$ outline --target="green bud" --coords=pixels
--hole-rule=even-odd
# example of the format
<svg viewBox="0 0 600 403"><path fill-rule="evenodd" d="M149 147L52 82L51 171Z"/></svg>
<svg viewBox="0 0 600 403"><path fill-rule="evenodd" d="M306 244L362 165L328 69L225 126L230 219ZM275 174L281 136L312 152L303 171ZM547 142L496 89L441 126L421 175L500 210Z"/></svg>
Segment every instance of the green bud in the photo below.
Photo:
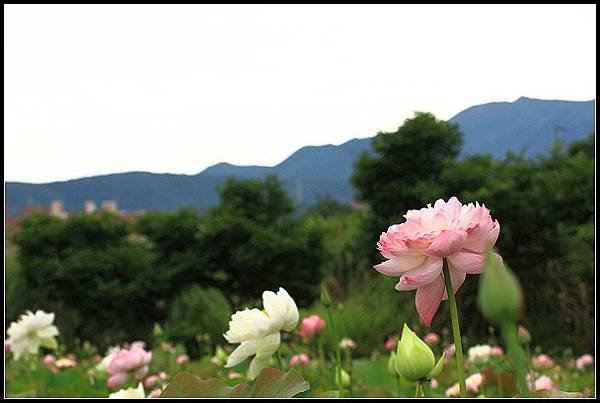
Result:
<svg viewBox="0 0 600 403"><path fill-rule="evenodd" d="M398 344L396 358L396 370L400 375L411 382L415 382L425 378L429 378L439 375L443 367L443 361L441 358L436 364L434 355L430 347L422 340L405 324L404 325L401 339Z"/></svg>
<svg viewBox="0 0 600 403"><path fill-rule="evenodd" d="M348 373L343 369L341 369L341 372L342 386L348 386L350 383L350 377ZM337 370L336 372L336 380L338 379Z"/></svg>
<svg viewBox="0 0 600 403"><path fill-rule="evenodd" d="M321 301L324 306L328 308L329 307L331 306L331 299L325 288L326 287L322 287L321 292Z"/></svg>
<svg viewBox="0 0 600 403"><path fill-rule="evenodd" d="M517 334L518 332L518 339L521 344L527 344L531 342L531 335L529 331L524 327L520 325L519 324Z"/></svg>
<svg viewBox="0 0 600 403"><path fill-rule="evenodd" d="M387 368L390 373L391 374L395 376L399 375L397 371L396 370L396 356L397 358L395 351L392 351L388 360L388 364Z"/></svg>
<svg viewBox="0 0 600 403"><path fill-rule="evenodd" d="M163 334L164 332L160 324L159 323L155 323L153 329L153 334L155 337L160 338Z"/></svg>
<svg viewBox="0 0 600 403"><path fill-rule="evenodd" d="M500 261L497 255L489 249L486 254L486 260L484 272L482 273L479 284L478 301L480 309L486 319L493 324L498 325L507 322L516 322L521 314L524 304L522 291L518 280L511 270Z"/></svg>

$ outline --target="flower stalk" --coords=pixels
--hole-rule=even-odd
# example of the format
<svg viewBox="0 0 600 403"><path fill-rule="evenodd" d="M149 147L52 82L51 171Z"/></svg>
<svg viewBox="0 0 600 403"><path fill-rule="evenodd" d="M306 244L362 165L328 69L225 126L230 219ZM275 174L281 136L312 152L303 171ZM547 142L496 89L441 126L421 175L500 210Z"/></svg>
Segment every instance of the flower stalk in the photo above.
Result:
<svg viewBox="0 0 600 403"><path fill-rule="evenodd" d="M447 259L444 259L443 266L443 274L450 307L450 313L455 347L455 351L457 362L458 380L460 391L460 396L465 398L467 392L466 387L466 383L464 369L464 362L462 344L458 316L457 306L448 265Z"/></svg>

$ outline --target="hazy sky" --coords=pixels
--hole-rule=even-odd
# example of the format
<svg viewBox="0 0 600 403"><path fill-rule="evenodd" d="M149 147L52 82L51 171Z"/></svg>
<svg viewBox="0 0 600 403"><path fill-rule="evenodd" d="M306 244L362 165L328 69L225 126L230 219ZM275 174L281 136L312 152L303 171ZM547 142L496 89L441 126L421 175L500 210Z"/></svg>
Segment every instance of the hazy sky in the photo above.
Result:
<svg viewBox="0 0 600 403"><path fill-rule="evenodd" d="M369 137L381 130L393 130L415 111L429 111L446 120L469 106L494 101L515 101L520 95L541 99L594 100L596 83L596 5L562 6L421 6L391 5L367 6L113 6L4 6L4 106L5 180L37 183L134 170L194 174L219 161L241 164L276 165L303 145L339 144L353 138Z"/></svg>

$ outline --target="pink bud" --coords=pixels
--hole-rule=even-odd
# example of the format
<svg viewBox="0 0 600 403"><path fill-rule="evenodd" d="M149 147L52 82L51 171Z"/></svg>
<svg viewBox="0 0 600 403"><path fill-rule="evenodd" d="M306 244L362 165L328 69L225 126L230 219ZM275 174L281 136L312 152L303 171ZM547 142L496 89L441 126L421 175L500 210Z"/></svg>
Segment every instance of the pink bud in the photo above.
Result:
<svg viewBox="0 0 600 403"><path fill-rule="evenodd" d="M305 367L309 364L310 360L309 356L308 355L304 353L300 353L300 354L295 355L291 358L290 363L291 368L292 367L296 367L299 363L300 364Z"/></svg>
<svg viewBox="0 0 600 403"><path fill-rule="evenodd" d="M503 356L504 354L504 350L499 346L495 346L491 348L490 353L491 355L496 356Z"/></svg>
<svg viewBox="0 0 600 403"><path fill-rule="evenodd" d="M228 376L229 379L234 379L241 378L242 376L241 374L235 371L229 371Z"/></svg>
<svg viewBox="0 0 600 403"><path fill-rule="evenodd" d="M7 353L11 352L11 342L8 338L6 341L5 339L5 353Z"/></svg>
<svg viewBox="0 0 600 403"><path fill-rule="evenodd" d="M155 385L160 379L158 375L151 375L147 377L146 377L144 381L144 386L146 389L150 389L155 386Z"/></svg>
<svg viewBox="0 0 600 403"><path fill-rule="evenodd" d="M532 358L532 362L534 367L537 368L549 368L553 366L554 366L554 362L549 356L544 354L540 354Z"/></svg>
<svg viewBox="0 0 600 403"><path fill-rule="evenodd" d="M576 362L576 368L581 371L582 371L586 368L585 367L589 366L593 364L594 360L593 356L590 354L585 354L577 359Z"/></svg>
<svg viewBox="0 0 600 403"><path fill-rule="evenodd" d="M148 395L149 398L158 398L161 394L162 392L163 391L159 388L152 390Z"/></svg>
<svg viewBox="0 0 600 403"><path fill-rule="evenodd" d="M386 350L389 351L394 350L395 346L396 348L397 340L393 339L394 338L390 338L388 339L387 339L384 345Z"/></svg>
<svg viewBox="0 0 600 403"><path fill-rule="evenodd" d="M437 345L440 341L440 337L438 334L431 332L424 336L423 341L430 346L432 346Z"/></svg>
<svg viewBox="0 0 600 403"><path fill-rule="evenodd" d="M444 352L446 357L451 357L455 355L455 345L453 344L451 344L447 346L443 351Z"/></svg>
<svg viewBox="0 0 600 403"><path fill-rule="evenodd" d="M300 326L298 333L302 338L305 343L316 334L321 332L325 329L326 325L324 320L317 315L312 315L303 319Z"/></svg>
<svg viewBox="0 0 600 403"><path fill-rule="evenodd" d="M535 380L535 389L536 391L545 390L551 390L555 388L554 383L548 376L544 375Z"/></svg>
<svg viewBox="0 0 600 403"><path fill-rule="evenodd" d="M43 359L43 364L48 367L52 367L56 362L56 358L54 355L50 354L46 354Z"/></svg>
<svg viewBox="0 0 600 403"><path fill-rule="evenodd" d="M186 354L181 354L176 357L176 361L178 364L182 364L186 363L190 361L190 357Z"/></svg>

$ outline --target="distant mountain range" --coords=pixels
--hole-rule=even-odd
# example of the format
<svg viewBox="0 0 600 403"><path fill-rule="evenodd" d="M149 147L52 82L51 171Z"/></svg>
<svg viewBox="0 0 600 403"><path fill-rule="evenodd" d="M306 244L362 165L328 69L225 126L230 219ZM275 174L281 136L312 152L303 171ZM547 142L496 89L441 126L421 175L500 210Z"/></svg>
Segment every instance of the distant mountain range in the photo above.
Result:
<svg viewBox="0 0 600 403"><path fill-rule="evenodd" d="M307 146L300 149L275 167L253 166L238 166L226 163L216 164L195 175L156 174L145 172L132 172L100 176L43 184L31 184L15 182L5 182L5 199L10 209L10 216L18 217L22 207L34 205L48 206L52 200L63 200L66 211L81 211L86 200L94 201L99 205L102 200L114 200L118 203L119 209L132 212L138 210L172 210L188 205L203 211L217 203L216 187L228 177L247 178L257 178L269 174L275 174L282 180L287 191L297 204L312 204L320 198L328 196L345 203L353 200L354 191L348 180L352 172L353 163L359 154L370 147L372 138L352 139L340 145ZM500 160L508 150L519 152L524 151L528 157L547 152L555 139L560 138L567 143L577 139L582 139L595 130L595 100L583 102L552 100L539 100L522 97L514 102L497 102L474 106L459 113L448 121L458 124L465 137L461 155L489 153Z"/></svg>

